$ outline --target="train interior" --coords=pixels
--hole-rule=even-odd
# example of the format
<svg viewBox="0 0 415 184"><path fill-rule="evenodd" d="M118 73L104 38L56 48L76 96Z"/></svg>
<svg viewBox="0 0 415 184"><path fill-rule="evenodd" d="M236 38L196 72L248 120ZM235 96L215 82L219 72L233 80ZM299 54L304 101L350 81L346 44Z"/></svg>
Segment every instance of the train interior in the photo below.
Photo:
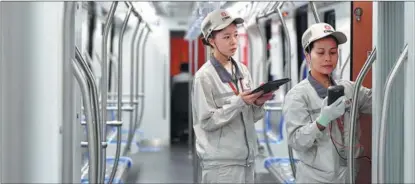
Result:
<svg viewBox="0 0 415 184"><path fill-rule="evenodd" d="M300 161L295 150L288 146L282 107L285 94L295 85L308 77L309 70L301 44L301 38L306 29L314 23L325 22L346 34L348 41L339 47L338 65L333 73L334 78L355 81L354 98L359 98L358 89L362 86L371 88L373 93L372 115L354 115L348 132L354 133L360 128L360 142L364 148L363 156L368 159L348 160L347 168L359 165L358 175L350 174L350 183L415 183L415 133L415 95L415 2L405 1L284 1L262 2L226 1L169 1L135 2L99 1L32 2L0 1L1 38L0 83L1 160L0 183L199 183L201 178L200 162L196 153L192 119L192 77L209 59L212 51L201 42L201 22L208 13L219 8L228 10L232 15L241 17L246 21L239 28L238 50L233 58L247 66L256 87L265 82L287 77L292 80L275 92L275 97L264 104L265 113L264 118L255 123L259 146L255 161L255 183L295 183L296 165ZM354 138L346 141L348 155L354 151ZM353 101L352 111L360 105Z"/></svg>

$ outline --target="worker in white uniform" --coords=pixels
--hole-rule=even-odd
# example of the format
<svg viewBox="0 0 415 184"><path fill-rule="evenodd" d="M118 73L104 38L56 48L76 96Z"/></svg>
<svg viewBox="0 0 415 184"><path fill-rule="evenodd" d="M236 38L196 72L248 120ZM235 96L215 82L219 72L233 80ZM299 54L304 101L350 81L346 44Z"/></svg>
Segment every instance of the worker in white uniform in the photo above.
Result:
<svg viewBox="0 0 415 184"><path fill-rule="evenodd" d="M302 37L302 45L305 52L306 59L310 69L308 77L293 87L287 94L284 101L283 111L288 137L288 143L295 151L299 161L297 165L296 183L346 183L348 178L347 159L349 134L349 130L351 119L351 113L350 109L355 83L348 80L333 80L331 76L338 63L338 45L347 42L347 37L341 32L336 31L329 24L323 23L318 23L309 27L304 33ZM362 86L359 91L358 108L358 112L367 114L371 114L372 108L372 97L371 90ZM327 105L327 88L332 85L343 85L345 94L330 105ZM357 145L354 146L356 150L354 159L361 158L360 156L363 150L359 143L359 136L357 133L355 138ZM357 163L355 169L355 177L358 171ZM360 131L357 124L358 133Z"/></svg>
<svg viewBox="0 0 415 184"><path fill-rule="evenodd" d="M203 35L203 43L212 49L212 54L209 59L196 73L194 79L192 96L193 104L193 123L196 140L196 150L201 162L201 183L254 183L254 165L255 155L257 151L257 138L254 123L263 118L264 114L263 104L274 96L272 92L265 94L261 91L257 93L249 94L253 88L252 79L246 66L232 58L236 51L238 42L238 35L237 26L245 21L241 18L232 17L226 10L219 9L208 14L203 21L201 25L201 31Z"/></svg>

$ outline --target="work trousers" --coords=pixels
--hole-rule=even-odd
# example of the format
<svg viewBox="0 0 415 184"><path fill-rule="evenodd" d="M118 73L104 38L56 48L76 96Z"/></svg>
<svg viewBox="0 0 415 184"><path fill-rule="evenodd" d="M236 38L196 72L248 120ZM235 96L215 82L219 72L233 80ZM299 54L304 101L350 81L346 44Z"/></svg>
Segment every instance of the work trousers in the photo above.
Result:
<svg viewBox="0 0 415 184"><path fill-rule="evenodd" d="M253 165L246 166L238 165L218 165L220 166L215 166L207 168L202 168L202 179L201 183L229 183L227 184L234 183L254 183L254 176L255 174Z"/></svg>

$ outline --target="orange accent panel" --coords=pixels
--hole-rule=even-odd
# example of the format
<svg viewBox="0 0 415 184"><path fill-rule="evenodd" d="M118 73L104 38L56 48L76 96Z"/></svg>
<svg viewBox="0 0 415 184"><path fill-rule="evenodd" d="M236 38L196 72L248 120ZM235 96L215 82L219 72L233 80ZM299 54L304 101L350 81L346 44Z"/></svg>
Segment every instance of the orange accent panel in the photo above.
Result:
<svg viewBox="0 0 415 184"><path fill-rule="evenodd" d="M170 71L170 75L171 77L179 73L180 73L180 65L183 61L188 63L189 59L189 44L187 40L186 40L182 37L171 37L170 42ZM203 44L201 40L199 38L198 53L198 68L200 68L205 62L205 49ZM194 75L194 68L192 65L192 72ZM194 56L192 53L192 60ZM194 51L194 47L192 47L193 49L193 53Z"/></svg>
<svg viewBox="0 0 415 184"><path fill-rule="evenodd" d="M351 17L352 23L352 49L351 47L352 53L352 80L356 80L358 75L368 56L368 52L372 50L372 2L366 1L367 2L359 1L352 1L352 13ZM372 119L370 115L362 115L359 120L360 122L360 127L362 131L360 142L364 147L364 151L363 155L367 156L371 159L372 149L372 124L371 126ZM356 179L356 183L362 183L367 184L371 183L371 163L367 159L363 158L364 159L359 159L360 167L358 175ZM372 71L370 70L366 76L363 82L363 86L370 88L372 87ZM359 23L354 16L353 11L358 7L362 8L363 14Z"/></svg>
<svg viewBox="0 0 415 184"><path fill-rule="evenodd" d="M180 64L183 62L188 62L188 43L182 38L172 37L170 41L170 57L171 57L170 61L171 65L170 70L170 75L173 76L179 73L180 73Z"/></svg>
<svg viewBox="0 0 415 184"><path fill-rule="evenodd" d="M201 39L198 39L198 69L206 62L205 49L205 47ZM194 70L193 73L194 75Z"/></svg>

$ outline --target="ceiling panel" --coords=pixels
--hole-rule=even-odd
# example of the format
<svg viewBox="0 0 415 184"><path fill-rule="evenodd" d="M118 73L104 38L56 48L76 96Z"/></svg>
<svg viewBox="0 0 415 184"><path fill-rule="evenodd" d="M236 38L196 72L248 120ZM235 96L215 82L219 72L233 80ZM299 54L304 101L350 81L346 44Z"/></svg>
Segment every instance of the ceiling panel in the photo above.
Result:
<svg viewBox="0 0 415 184"><path fill-rule="evenodd" d="M193 11L196 6L196 2L192 2L188 1L180 2L174 1L172 2L153 2L154 8L155 6L156 11L159 16L164 16L168 17L181 18L191 16L191 15Z"/></svg>

